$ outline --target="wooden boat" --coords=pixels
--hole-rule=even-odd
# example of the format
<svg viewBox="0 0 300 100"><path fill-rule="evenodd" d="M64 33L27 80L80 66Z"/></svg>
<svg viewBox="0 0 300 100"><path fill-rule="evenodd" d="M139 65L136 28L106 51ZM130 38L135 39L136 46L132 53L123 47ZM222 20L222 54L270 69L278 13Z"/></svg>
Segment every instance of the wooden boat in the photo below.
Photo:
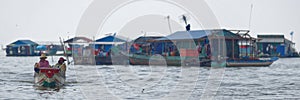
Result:
<svg viewBox="0 0 300 100"><path fill-rule="evenodd" d="M181 61L180 57L163 57L163 58L160 56L154 56L150 57L152 56L142 55L137 54L133 54L129 56L129 61L131 65L162 65L175 66L179 66L181 65Z"/></svg>
<svg viewBox="0 0 300 100"><path fill-rule="evenodd" d="M189 57L171 56L165 56L155 55L151 56L145 55L136 54L132 54L130 55L129 56L129 61L131 65L159 65L176 66L209 66L211 61L211 60L208 59L196 60L200 58L196 57Z"/></svg>
<svg viewBox="0 0 300 100"><path fill-rule="evenodd" d="M265 58L253 59L249 59L233 60L227 60L226 65L228 67L257 67L266 66L270 66L271 64L277 60L278 60L278 57L274 57L272 58Z"/></svg>
<svg viewBox="0 0 300 100"><path fill-rule="evenodd" d="M54 87L59 87L64 85L65 81L65 72L59 70L61 69L58 68L39 68L34 70L37 72L34 73L34 77L35 83L37 86L49 87L53 88Z"/></svg>

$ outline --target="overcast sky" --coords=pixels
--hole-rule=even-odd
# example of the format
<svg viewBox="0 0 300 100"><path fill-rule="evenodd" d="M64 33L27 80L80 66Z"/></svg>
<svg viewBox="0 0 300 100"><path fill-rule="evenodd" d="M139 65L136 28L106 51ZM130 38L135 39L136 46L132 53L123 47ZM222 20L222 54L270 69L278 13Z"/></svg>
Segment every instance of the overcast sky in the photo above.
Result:
<svg viewBox="0 0 300 100"><path fill-rule="evenodd" d="M30 39L36 41L58 41L60 37L66 38L74 36L79 22L81 18L81 16L88 7L92 0L0 0L0 44L5 45L19 39ZM258 34L263 33L265 34L270 33L285 34L285 38L291 39L289 33L294 30L294 41L299 52L300 48L300 32L300 15L299 8L300 0L205 0L215 15L221 27L228 29L250 29L251 33L254 37ZM135 24L141 22L146 18L140 18L130 23ZM251 27L249 27L251 4L253 4L251 23ZM180 29L180 24L172 27ZM145 32L152 29L144 29ZM159 15L152 18L159 18ZM135 31L140 31L143 29L139 29Z"/></svg>

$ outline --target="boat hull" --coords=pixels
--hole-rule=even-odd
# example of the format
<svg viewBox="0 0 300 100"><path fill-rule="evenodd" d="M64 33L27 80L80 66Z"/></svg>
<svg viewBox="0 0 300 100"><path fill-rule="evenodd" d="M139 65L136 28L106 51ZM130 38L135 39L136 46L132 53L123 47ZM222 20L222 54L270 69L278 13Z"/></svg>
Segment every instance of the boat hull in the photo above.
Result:
<svg viewBox="0 0 300 100"><path fill-rule="evenodd" d="M129 56L129 61L131 65L151 65L174 66L209 66L211 61L212 60L206 59L196 60L199 58L197 57L189 57L171 56L165 56L155 55L151 56L143 55L138 55L132 54L134 55Z"/></svg>
<svg viewBox="0 0 300 100"><path fill-rule="evenodd" d="M236 61L232 62L227 62L226 65L228 67L259 67L262 66L260 67L270 66L273 62L270 61L269 63L269 61L265 62L243 62Z"/></svg>
<svg viewBox="0 0 300 100"><path fill-rule="evenodd" d="M269 66L274 62L279 59L277 58L279 57L275 57L271 58L264 58L256 59L240 60L229 60L226 62L226 66L229 67L264 67Z"/></svg>
<svg viewBox="0 0 300 100"><path fill-rule="evenodd" d="M34 78L35 84L36 86L51 87L59 87L64 85L65 81L65 73L59 70L61 69L57 68L40 68L39 71L34 73Z"/></svg>

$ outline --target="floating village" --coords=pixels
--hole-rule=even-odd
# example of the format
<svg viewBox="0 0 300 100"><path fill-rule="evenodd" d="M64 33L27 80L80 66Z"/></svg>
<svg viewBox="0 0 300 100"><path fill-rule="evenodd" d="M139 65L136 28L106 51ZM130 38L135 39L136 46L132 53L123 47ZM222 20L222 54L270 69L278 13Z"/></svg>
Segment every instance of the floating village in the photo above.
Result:
<svg viewBox="0 0 300 100"><path fill-rule="evenodd" d="M284 58L299 57L300 54L295 50L295 43L291 40L286 39L284 35L268 34L260 34L255 38L249 34L250 30L240 30L218 29L195 30L191 30L191 25L187 23L187 18L184 14L182 18L186 26L184 31L178 31L165 36L160 36L156 35L152 36L141 36L133 40L127 39L119 35L110 33L99 39L91 39L87 37L76 37L65 40L61 38L58 43L39 43L29 40L18 40L6 46L6 56L33 56L48 55L53 56L55 55L66 56L69 64L68 56L72 56L75 65L142 65L175 66L188 66L231 67L239 67L268 66L280 58ZM294 33L290 32L291 38Z"/></svg>
<svg viewBox="0 0 300 100"><path fill-rule="evenodd" d="M295 49L295 44L290 40L286 39L284 35L274 35L270 34L266 35L259 35L255 38L249 35L250 30L238 30L216 29L212 29L210 30L196 30L178 31L166 36L142 36L130 41L123 37L114 34L110 34L102 38L95 40L85 37L75 37L55 44L51 43L45 44L40 44L30 40L17 40L6 46L6 56L40 56L41 54L52 55L69 56L73 58L74 64L81 65L110 65L114 64L127 65L156 65L179 66L226 66L230 67L257 66L268 66L270 65L279 58L299 57L299 53Z"/></svg>
<svg viewBox="0 0 300 100"><path fill-rule="evenodd" d="M217 99L235 99L239 100L252 99L267 99L300 100L300 66L300 47L298 38L300 14L296 14L297 8L296 4L300 4L300 0L288 1L280 0L269 2L257 0L229 0L225 1L209 0L117 0L113 1L105 0L77 0L73 2L62 0L40 0L36 3L32 0L2 0L2 11L1 26L4 28L0 31L2 39L0 46L0 72L0 100L5 99L9 100L30 99L106 99L110 100L119 99L190 99L202 99L206 100ZM250 20L255 17L254 23ZM247 10L250 10L249 17ZM255 14L251 13L255 10Z"/></svg>
<svg viewBox="0 0 300 100"><path fill-rule="evenodd" d="M299 57L299 53L295 49L295 44L293 41L286 39L284 35L267 34L263 35L259 35L255 38L250 35L248 30L209 29L207 30L190 30L190 25L186 23L186 31L178 31L166 36L160 36L156 35L152 36L141 36L133 40L130 40L118 35L110 33L99 39L91 39L87 37L75 37L65 40L61 38L59 43L50 42L46 43L36 42L29 40L17 40L6 46L6 56L40 56L40 61L34 64L34 81L37 86L48 87L59 87L64 85L66 78L66 64L70 64L72 62L76 65L138 65L161 66L186 66L209 67L262 67L269 66L280 58L284 58ZM67 58L60 57L57 64L51 66L47 60L46 61L47 56L64 56ZM69 56L73 58L71 62Z"/></svg>

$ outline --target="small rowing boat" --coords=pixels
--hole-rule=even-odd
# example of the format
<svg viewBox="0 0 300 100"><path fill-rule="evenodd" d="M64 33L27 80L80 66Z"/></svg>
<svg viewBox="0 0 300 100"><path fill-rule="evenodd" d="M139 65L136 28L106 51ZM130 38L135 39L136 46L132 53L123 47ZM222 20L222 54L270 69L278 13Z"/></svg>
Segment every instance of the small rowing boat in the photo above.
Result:
<svg viewBox="0 0 300 100"><path fill-rule="evenodd" d="M34 77L35 83L38 86L48 87L52 88L55 87L59 87L63 85L64 85L65 79L65 72L60 70L59 68L37 68L39 69L35 69Z"/></svg>

